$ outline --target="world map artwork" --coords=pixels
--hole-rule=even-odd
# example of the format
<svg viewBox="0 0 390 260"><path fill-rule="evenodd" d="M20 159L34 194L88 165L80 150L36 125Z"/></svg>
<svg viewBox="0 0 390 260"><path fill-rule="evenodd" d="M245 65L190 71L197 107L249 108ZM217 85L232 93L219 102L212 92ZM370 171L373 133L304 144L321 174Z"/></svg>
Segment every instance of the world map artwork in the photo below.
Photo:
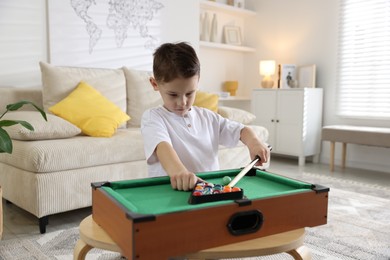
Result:
<svg viewBox="0 0 390 260"><path fill-rule="evenodd" d="M128 31L130 27L137 31L141 37L146 39L145 48L152 49L158 41L156 38L149 33L148 22L152 20L157 12L164 7L163 4L155 0L108 0L108 6L106 22L106 27L114 31L116 45L119 49L121 47L128 36ZM77 16L81 18L85 24L85 28L89 38L89 53L91 54L102 35L103 30L96 23L89 13L89 11L92 5L96 5L96 0L70 0L71 5Z"/></svg>

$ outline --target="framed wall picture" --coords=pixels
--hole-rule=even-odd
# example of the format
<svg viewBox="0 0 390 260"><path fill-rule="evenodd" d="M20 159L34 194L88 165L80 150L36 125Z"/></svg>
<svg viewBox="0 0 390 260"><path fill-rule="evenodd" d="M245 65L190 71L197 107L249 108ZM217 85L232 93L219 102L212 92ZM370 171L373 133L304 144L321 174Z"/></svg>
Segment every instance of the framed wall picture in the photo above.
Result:
<svg viewBox="0 0 390 260"><path fill-rule="evenodd" d="M279 88L284 89L294 88L298 87L297 74L296 64L279 64L279 85L278 83Z"/></svg>
<svg viewBox="0 0 390 260"><path fill-rule="evenodd" d="M236 26L224 26L224 34L225 42L226 44L235 45L241 45L241 32L240 27Z"/></svg>
<svg viewBox="0 0 390 260"><path fill-rule="evenodd" d="M300 66L298 68L298 84L300 88L315 88L316 86L316 65L314 64L310 65Z"/></svg>

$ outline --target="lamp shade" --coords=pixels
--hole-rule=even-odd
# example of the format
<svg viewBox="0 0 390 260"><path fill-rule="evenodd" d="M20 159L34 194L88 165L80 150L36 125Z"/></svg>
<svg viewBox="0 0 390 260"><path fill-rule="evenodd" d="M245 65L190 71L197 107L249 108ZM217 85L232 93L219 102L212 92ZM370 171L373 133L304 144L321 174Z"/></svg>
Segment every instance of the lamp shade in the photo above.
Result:
<svg viewBox="0 0 390 260"><path fill-rule="evenodd" d="M263 60L259 62L259 71L260 75L267 76L269 76L275 74L275 61L273 60Z"/></svg>

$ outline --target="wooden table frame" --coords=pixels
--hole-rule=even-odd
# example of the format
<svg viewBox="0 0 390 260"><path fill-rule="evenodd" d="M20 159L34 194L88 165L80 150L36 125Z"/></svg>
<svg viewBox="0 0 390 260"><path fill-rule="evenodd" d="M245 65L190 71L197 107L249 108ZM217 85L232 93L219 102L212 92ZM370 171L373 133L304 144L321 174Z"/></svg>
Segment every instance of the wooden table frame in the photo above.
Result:
<svg viewBox="0 0 390 260"><path fill-rule="evenodd" d="M98 183L97 185L92 185L93 217L94 221L102 227L122 250L122 255L130 259L166 259L175 255L183 255L189 252L197 252L202 250L259 238L307 227L312 227L327 224L328 194L329 188L318 185L313 185L306 183L299 183L303 185L302 191L294 193L288 193L281 196L269 196L264 198L249 200L239 200L229 203L218 205L212 207L208 206L194 210L183 210L172 213L160 214L138 214L126 208L108 193L112 191L108 187ZM203 231L192 227L207 227L208 236ZM243 222L245 218L251 220L243 225L238 223ZM183 230L192 231L190 235Z"/></svg>

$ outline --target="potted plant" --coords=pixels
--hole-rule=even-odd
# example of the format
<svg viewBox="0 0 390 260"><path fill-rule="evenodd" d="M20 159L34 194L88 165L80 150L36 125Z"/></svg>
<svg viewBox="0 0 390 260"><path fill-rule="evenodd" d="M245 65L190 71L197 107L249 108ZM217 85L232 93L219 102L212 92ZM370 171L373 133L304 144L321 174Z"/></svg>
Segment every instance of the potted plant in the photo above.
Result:
<svg viewBox="0 0 390 260"><path fill-rule="evenodd" d="M22 125L24 127L29 130L34 131L34 130L33 126L29 123L25 121L19 120L1 120L5 114L9 112L10 111L15 111L19 109L24 105L28 104L32 105L35 109L39 111L44 119L47 121L46 113L40 108L30 101L23 100L13 104L9 104L6 106L6 110L0 117L0 153L7 153L11 154L13 149L12 140L8 133L2 128L18 124Z"/></svg>

